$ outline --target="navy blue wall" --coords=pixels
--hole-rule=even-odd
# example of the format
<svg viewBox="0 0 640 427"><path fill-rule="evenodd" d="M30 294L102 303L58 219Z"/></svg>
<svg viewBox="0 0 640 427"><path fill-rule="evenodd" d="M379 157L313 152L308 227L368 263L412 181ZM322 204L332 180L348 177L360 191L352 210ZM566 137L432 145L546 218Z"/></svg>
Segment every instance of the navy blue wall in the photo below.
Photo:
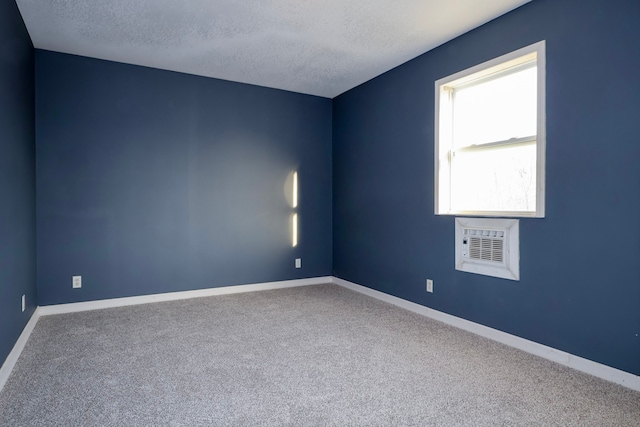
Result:
<svg viewBox="0 0 640 427"><path fill-rule="evenodd" d="M0 366L4 361L33 312L36 304L35 243L35 179L34 168L35 130L33 46L25 28L15 1L0 1ZM21 311L21 296L26 295L27 306L25 312Z"/></svg>
<svg viewBox="0 0 640 427"><path fill-rule="evenodd" d="M36 50L38 285L40 305L330 275L332 255L331 226L331 99L50 52ZM288 221L293 211L285 196L287 175L295 169L300 173L300 245L292 249ZM83 289L71 289L71 275L83 275ZM294 258L302 257L302 270L294 269Z"/></svg>
<svg viewBox="0 0 640 427"><path fill-rule="evenodd" d="M536 0L336 98L333 105L334 231L334 275L427 306L639 375L640 371L640 189L640 77L640 3L636 0L597 1ZM547 41L547 218L520 220L521 280L517 282L454 271L454 217L434 215L434 80L543 39ZM425 293L425 278L434 278L434 294Z"/></svg>

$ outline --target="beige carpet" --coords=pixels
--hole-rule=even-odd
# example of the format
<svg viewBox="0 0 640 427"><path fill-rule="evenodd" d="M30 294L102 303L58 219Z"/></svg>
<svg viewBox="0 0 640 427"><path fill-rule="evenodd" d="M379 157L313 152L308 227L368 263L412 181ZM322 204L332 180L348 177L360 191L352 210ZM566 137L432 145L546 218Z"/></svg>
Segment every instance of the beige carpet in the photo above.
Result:
<svg viewBox="0 0 640 427"><path fill-rule="evenodd" d="M333 285L321 285L135 306L41 317L0 397L0 426L146 426L153 425L192 426L216 425L276 426L496 426L503 425L552 426L640 426L640 393L618 386Z"/></svg>

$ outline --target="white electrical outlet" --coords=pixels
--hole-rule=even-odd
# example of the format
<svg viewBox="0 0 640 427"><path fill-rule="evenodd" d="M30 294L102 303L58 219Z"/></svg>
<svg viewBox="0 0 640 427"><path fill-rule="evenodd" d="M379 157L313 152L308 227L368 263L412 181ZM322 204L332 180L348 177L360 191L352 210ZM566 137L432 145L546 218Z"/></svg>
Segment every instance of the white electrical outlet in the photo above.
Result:
<svg viewBox="0 0 640 427"><path fill-rule="evenodd" d="M26 297L23 293L21 300L21 306L22 312L24 312L26 307Z"/></svg>
<svg viewBox="0 0 640 427"><path fill-rule="evenodd" d="M426 282L426 291L432 293L433 293L433 280L429 279L427 279Z"/></svg>
<svg viewBox="0 0 640 427"><path fill-rule="evenodd" d="M75 288L81 288L82 286L82 277L80 276L73 276L72 279L72 287Z"/></svg>
<svg viewBox="0 0 640 427"><path fill-rule="evenodd" d="M299 269L300 267L301 269L301 258L296 258L295 261L295 268Z"/></svg>

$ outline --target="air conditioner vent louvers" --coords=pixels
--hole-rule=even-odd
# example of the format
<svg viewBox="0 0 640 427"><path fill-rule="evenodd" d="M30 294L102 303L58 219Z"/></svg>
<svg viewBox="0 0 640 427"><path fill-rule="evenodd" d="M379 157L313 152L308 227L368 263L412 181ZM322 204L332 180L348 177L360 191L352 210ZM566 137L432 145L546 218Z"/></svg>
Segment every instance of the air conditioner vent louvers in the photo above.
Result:
<svg viewBox="0 0 640 427"><path fill-rule="evenodd" d="M504 231L498 230L464 229L464 235L466 235L468 240L468 257L471 259L487 261L491 262L504 263Z"/></svg>
<svg viewBox="0 0 640 427"><path fill-rule="evenodd" d="M498 262L503 262L503 250L504 244L503 240L496 240L492 241L492 260Z"/></svg>

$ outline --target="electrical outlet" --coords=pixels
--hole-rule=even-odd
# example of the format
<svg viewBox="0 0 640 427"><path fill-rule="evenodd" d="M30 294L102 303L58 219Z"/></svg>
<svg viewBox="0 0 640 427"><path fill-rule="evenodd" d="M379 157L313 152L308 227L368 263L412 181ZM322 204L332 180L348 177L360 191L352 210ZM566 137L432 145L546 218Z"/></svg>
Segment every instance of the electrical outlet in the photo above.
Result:
<svg viewBox="0 0 640 427"><path fill-rule="evenodd" d="M72 279L72 286L74 289L77 288L81 288L82 286L82 277L80 276L73 276Z"/></svg>
<svg viewBox="0 0 640 427"><path fill-rule="evenodd" d="M23 294L21 298L21 306L22 312L24 312L26 307L26 296Z"/></svg>
<svg viewBox="0 0 640 427"><path fill-rule="evenodd" d="M433 293L433 280L429 279L427 279L426 282L426 291L430 293Z"/></svg>
<svg viewBox="0 0 640 427"><path fill-rule="evenodd" d="M295 261L295 267L296 269L300 269L301 267L301 258L296 258Z"/></svg>

